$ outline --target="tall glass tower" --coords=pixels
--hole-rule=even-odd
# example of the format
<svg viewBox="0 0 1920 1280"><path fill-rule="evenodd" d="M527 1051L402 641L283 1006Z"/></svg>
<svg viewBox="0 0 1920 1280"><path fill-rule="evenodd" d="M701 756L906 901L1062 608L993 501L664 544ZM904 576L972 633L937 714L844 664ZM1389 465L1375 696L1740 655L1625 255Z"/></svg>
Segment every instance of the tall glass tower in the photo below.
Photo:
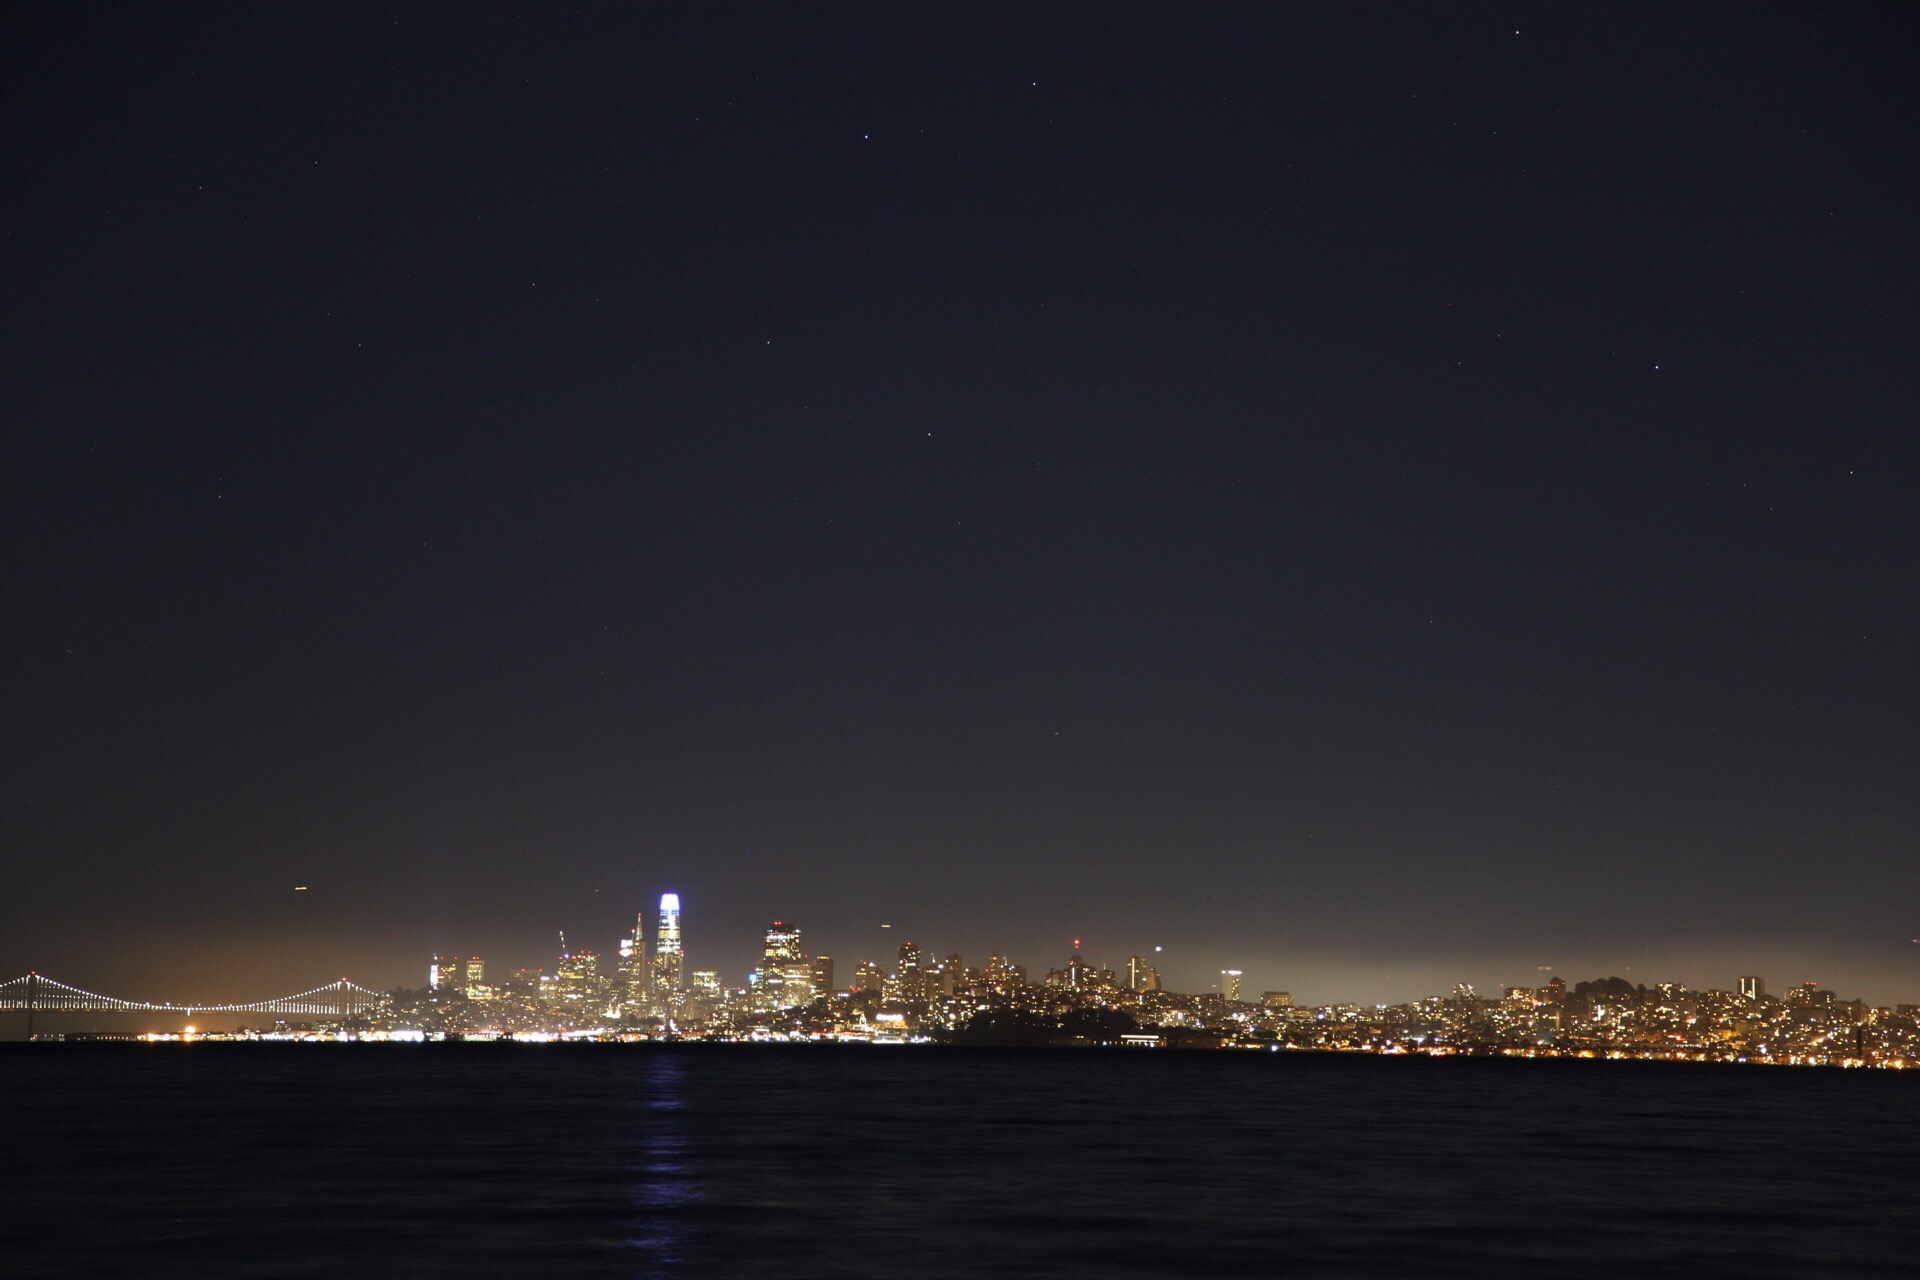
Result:
<svg viewBox="0 0 1920 1280"><path fill-rule="evenodd" d="M680 905L678 895L673 893L662 894L660 902L656 946L651 968L655 992L662 997L669 997L681 989L683 960L680 921Z"/></svg>
<svg viewBox="0 0 1920 1280"><path fill-rule="evenodd" d="M646 947L644 936L644 912L637 913L635 926L631 936L621 939L619 951L619 974L624 1002L643 1007L649 993L647 978Z"/></svg>

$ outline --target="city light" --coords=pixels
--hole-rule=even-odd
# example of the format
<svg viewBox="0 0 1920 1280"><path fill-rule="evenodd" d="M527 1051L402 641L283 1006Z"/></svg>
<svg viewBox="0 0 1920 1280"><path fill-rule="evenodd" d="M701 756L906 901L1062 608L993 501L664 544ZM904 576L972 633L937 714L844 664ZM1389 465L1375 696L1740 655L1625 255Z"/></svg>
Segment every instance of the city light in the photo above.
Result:
<svg viewBox="0 0 1920 1280"><path fill-rule="evenodd" d="M0 984L0 1010L26 1010L30 1036L35 1015L231 1014L244 1020L232 1031L189 1022L180 1030L52 1032L55 1036L137 1038L152 1043L228 1040L441 1044L475 1040L541 1044L671 1041L774 1043L959 1044L1343 1052L1433 1056L1561 1057L1907 1069L1920 1063L1920 1004L1870 1007L1806 980L1776 998L1759 975L1741 974L1728 989L1691 990L1678 983L1635 984L1618 977L1507 986L1493 999L1460 982L1449 992L1399 1004L1297 1004L1292 991L1245 989L1249 970L1223 967L1206 993L1169 990L1155 964L1163 944L1129 956L1117 967L1087 955L1079 938L1062 964L1036 976L997 952L976 968L958 951L941 955L908 938L888 957L854 962L850 986L836 986L834 957L809 952L800 925L776 919L763 931L759 966L730 986L715 969L687 970L680 895L662 893L651 956L643 911L604 964L598 951L565 943L551 965L492 973L479 956L441 953L426 966L426 987L375 992L346 980L271 1001L184 1004L111 998L34 973Z"/></svg>

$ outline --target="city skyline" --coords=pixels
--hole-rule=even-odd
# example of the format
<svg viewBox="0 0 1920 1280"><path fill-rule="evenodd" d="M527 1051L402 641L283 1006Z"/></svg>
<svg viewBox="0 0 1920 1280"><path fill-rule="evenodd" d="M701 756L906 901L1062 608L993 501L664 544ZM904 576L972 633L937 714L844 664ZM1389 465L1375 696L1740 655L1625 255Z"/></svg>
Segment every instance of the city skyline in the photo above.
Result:
<svg viewBox="0 0 1920 1280"><path fill-rule="evenodd" d="M1222 969L1212 990L1185 992L1168 987L1148 956L1132 955L1121 970L1084 957L1080 938L1063 965L1044 972L996 952L974 965L959 950L939 957L909 938L899 944L892 968L864 959L847 987L836 987L834 958L808 951L799 924L774 919L763 933L762 963L735 986L713 970L693 969L681 984L680 897L670 892L660 898L660 970L649 971L643 913L615 959L569 943L563 931L552 965L501 972L478 956L434 955L424 987L373 991L345 979L300 994L250 1002L128 1002L36 973L0 982L0 1011L23 1013L26 1040L431 1041L949 1044L964 1046L1299 1050L1348 1053L1627 1059L1920 1069L1920 1001L1881 1006L1808 980L1772 993L1763 974L1740 974L1733 983L1699 990L1677 981L1633 982L1619 976L1508 985L1483 995L1469 982L1456 982L1449 993L1374 1005L1303 1000L1288 990L1244 991L1244 970Z"/></svg>
<svg viewBox="0 0 1920 1280"><path fill-rule="evenodd" d="M1355 1004L1387 1007L1427 998L1450 989L1502 990L1543 984L1548 973L1574 972L1649 983L1676 982L1701 991L1726 990L1749 996L1765 992L1765 980L1753 970L1769 969L1778 988L1815 987L1851 990L1872 1005L1891 1007L1920 999L1920 976L1905 987L1862 991L1843 981L1824 981L1801 970L1784 979L1780 968L1754 962L1720 974L1704 969L1697 954L1684 966L1601 964L1537 964L1530 973L1448 969L1440 960L1402 967L1412 973L1396 982L1390 973L1341 988L1338 967L1311 960L1283 967L1249 968L1245 960L1217 949L1209 954L1228 958L1209 971L1207 960L1169 955L1164 944L1118 943L1112 955L1086 946L1082 935L1063 939L1075 963L1090 949L1087 966L1134 990L1148 989L1139 973L1151 974L1151 989L1242 998L1282 989L1305 1005ZM757 938L722 937L707 958L683 948L681 895L670 890L658 896L651 944L646 943L647 910L636 910L634 925L609 942L596 931L559 930L558 974L574 963L579 974L600 974L657 1002L687 990L689 979L704 977L727 990L747 991L759 983L808 985L808 998L837 990L858 990L868 970L884 974L910 949L932 969L959 955L1006 957L1024 972L1035 967L1016 957L1016 948L967 949L963 940L949 939L923 946L914 934L885 922L871 930L872 947L823 947L817 954L802 947L803 926L791 916L774 919ZM421 987L464 990L485 981L481 975L542 972L555 961L553 951L491 951L472 945L427 953ZM415 985L407 975L361 973L382 989ZM836 966L851 982L834 984ZM135 988L156 978L134 976ZM1763 959L1770 953L1760 948L1748 956ZM180 991L178 978L160 984ZM34 972L54 972L57 966L39 966Z"/></svg>
<svg viewBox="0 0 1920 1280"><path fill-rule="evenodd" d="M1046 956L1083 940L1110 968L1143 951L1184 990L1206 990L1224 969L1241 969L1251 990L1276 980L1319 998L1391 1004L1464 981L1489 990L1555 971L1677 980L1705 989L1733 974L1760 970L1861 993L1875 1003L1899 1003L1920 992L1920 938L1909 941L1910 965L1862 964L1862 952L1885 952L1884 945L1816 950L1790 938L1705 946L1681 933L1584 946L1521 945L1495 936L1486 949L1507 958L1445 956L1416 934L1389 948L1373 943L1307 945L1279 936L1231 946L1197 937L1185 928L1088 928L1084 914L1050 926L1028 910L985 914L960 923L909 928L907 914L881 911L881 922L856 922L829 903L809 915L808 933L847 966L886 959L906 935L925 940L935 954L945 954L951 943L981 939L975 946L1008 954ZM633 941L633 928L590 918L590 912L555 913L536 924L499 917L465 928L444 925L424 932L401 921L381 921L385 936L372 941L366 928L352 924L336 939L314 938L294 959L268 939L221 935L218 920L190 946L170 951L157 939L134 944L127 958L104 963L81 947L59 944L30 953L5 947L16 971L91 973L106 987L138 985L160 955L163 987L187 990L235 967L297 985L317 973L342 972L370 978L377 986L413 985L421 964L440 954L487 956L513 967L537 966L551 960L556 932L616 964ZM767 918L802 919L792 908L757 911L738 897L724 897L707 924L694 927L695 968L714 969L734 979L758 966L759 936ZM661 912L634 913L655 923L645 951L649 968L658 952ZM595 910L607 895L592 890L584 898ZM1313 937L1328 938L1325 913ZM299 886L301 897L317 892L313 886Z"/></svg>

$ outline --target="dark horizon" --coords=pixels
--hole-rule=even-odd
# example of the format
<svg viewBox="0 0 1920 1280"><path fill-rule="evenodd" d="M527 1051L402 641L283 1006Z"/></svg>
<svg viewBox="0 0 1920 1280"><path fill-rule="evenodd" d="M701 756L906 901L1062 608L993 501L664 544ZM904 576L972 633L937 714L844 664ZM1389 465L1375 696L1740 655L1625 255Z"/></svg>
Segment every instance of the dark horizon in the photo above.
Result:
<svg viewBox="0 0 1920 1280"><path fill-rule="evenodd" d="M909 933L931 950L1057 964L1076 935L1105 963L1164 945L1168 984L1198 991L1223 966L1306 999L1398 1001L1449 989L1609 977L1724 987L1746 972L1889 1003L1920 999L1920 475L1912 9L1784 4L1737 8L759 9L16 8L6 19L1 207L8 566L0 974L37 970L108 992L257 975L264 990L340 976L414 986L437 949L532 966L567 937L602 953L666 889L684 896L690 964L739 981L776 916L849 965Z"/></svg>

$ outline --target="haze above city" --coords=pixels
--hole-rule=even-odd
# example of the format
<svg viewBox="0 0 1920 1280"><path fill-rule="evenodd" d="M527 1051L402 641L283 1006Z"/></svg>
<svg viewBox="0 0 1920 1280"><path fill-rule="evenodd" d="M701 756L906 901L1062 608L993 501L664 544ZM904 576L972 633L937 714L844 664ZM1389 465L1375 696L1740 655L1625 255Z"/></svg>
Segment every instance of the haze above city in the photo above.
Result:
<svg viewBox="0 0 1920 1280"><path fill-rule="evenodd" d="M418 987L434 953L480 954L500 970L551 964L559 937L605 954L662 891L681 895L689 964L741 983L771 919L799 924L812 951L888 964L900 942L1045 968L1154 953L1170 988L1203 992L1223 967L1312 1005L1613 976L1726 990L1743 973L1894 1003L1920 999L1920 535L1912 10L1784 5L1741 9L1344 6L456 10L53 7L9 16L0 215L0 471L8 522L0 978L35 969L95 991L255 998L336 979Z"/></svg>

